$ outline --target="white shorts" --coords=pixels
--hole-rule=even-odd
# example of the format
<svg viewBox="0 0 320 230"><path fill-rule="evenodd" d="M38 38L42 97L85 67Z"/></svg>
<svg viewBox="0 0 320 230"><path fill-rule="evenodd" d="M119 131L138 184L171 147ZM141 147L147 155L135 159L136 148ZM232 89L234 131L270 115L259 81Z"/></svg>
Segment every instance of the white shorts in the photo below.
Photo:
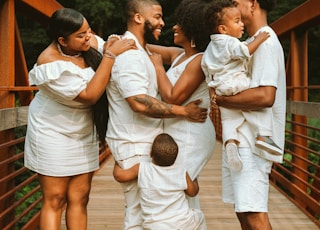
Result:
<svg viewBox="0 0 320 230"><path fill-rule="evenodd" d="M243 163L243 169L239 172L234 172L229 170L227 163L225 151L223 149L222 166L222 198L223 202L227 203L231 203L235 205L235 211L240 213L245 212L268 212L268 203L269 181L269 173L271 172L272 162L262 158L252 153L251 148L238 148L241 159Z"/></svg>

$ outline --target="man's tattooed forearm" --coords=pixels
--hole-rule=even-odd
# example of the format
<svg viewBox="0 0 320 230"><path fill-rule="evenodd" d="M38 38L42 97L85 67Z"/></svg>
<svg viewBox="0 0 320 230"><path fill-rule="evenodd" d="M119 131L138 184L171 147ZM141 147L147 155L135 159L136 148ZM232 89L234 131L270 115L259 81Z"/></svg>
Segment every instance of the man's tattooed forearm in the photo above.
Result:
<svg viewBox="0 0 320 230"><path fill-rule="evenodd" d="M133 99L141 104L145 105L145 110L143 113L148 116L150 117L159 118L166 118L175 117L175 116L172 112L172 105L164 103L152 97L147 95L142 95L144 96L135 96Z"/></svg>

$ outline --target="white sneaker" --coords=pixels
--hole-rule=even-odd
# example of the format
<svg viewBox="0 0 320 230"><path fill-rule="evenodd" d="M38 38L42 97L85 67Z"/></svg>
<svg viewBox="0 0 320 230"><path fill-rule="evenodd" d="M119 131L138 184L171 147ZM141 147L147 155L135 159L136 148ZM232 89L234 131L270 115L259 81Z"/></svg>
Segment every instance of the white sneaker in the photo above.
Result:
<svg viewBox="0 0 320 230"><path fill-rule="evenodd" d="M242 161L239 155L237 145L234 143L227 143L225 148L227 157L227 163L231 171L238 172L242 170L242 165L243 167Z"/></svg>
<svg viewBox="0 0 320 230"><path fill-rule="evenodd" d="M268 152L273 155L278 155L278 156L283 154L283 151L276 145L272 139L266 136L261 136L259 135L256 140L255 146L259 148Z"/></svg>

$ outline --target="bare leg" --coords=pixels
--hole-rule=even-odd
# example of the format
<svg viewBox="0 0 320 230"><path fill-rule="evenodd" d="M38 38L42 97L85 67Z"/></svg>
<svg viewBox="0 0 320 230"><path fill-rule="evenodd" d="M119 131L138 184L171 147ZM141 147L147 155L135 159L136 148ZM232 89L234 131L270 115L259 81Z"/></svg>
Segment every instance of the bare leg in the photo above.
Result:
<svg viewBox="0 0 320 230"><path fill-rule="evenodd" d="M40 213L40 229L53 230L60 230L62 212L63 212L66 202L66 198L68 183L70 179L69 177L53 177L41 175L39 173L39 180L43 195L43 202L42 207Z"/></svg>
<svg viewBox="0 0 320 230"><path fill-rule="evenodd" d="M242 230L272 230L272 228L267 213L249 212L245 212L247 213L236 213L241 225Z"/></svg>
<svg viewBox="0 0 320 230"><path fill-rule="evenodd" d="M83 174L72 177L69 184L68 190L67 201L66 218L67 226L69 230L83 230L87 229L87 205L89 201L89 196L90 192L93 173L86 173L88 174Z"/></svg>

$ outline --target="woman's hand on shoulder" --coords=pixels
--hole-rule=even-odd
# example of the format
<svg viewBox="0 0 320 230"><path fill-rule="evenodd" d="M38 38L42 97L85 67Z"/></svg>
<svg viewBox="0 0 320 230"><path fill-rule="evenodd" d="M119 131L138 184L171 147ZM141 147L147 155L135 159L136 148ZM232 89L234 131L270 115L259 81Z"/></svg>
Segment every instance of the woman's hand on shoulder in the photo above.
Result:
<svg viewBox="0 0 320 230"><path fill-rule="evenodd" d="M137 47L135 41L132 39L125 39L117 40L113 39L115 40L105 42L104 47L104 52L107 50L116 56L117 56L122 53L128 50L133 49L137 49Z"/></svg>

